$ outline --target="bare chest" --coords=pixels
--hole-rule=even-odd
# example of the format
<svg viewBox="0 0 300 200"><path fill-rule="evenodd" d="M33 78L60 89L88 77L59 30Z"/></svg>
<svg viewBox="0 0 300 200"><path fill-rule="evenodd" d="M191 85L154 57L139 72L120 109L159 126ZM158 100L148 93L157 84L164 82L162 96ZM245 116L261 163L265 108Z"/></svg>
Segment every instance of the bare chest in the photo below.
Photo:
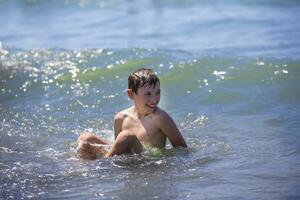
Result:
<svg viewBox="0 0 300 200"><path fill-rule="evenodd" d="M122 130L128 130L132 131L132 133L136 135L141 142L145 144L157 147L161 147L160 148L165 146L166 138L166 137L157 126L153 117L146 117L140 120L141 119L131 118L129 117L124 120L122 127Z"/></svg>

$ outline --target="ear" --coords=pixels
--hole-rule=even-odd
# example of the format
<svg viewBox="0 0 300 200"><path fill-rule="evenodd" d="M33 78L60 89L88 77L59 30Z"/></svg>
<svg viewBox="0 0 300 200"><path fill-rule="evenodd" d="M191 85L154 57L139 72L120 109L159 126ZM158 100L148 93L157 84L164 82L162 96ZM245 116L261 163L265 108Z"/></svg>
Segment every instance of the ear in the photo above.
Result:
<svg viewBox="0 0 300 200"><path fill-rule="evenodd" d="M132 99L133 99L133 93L132 89L128 89L127 92L129 98Z"/></svg>

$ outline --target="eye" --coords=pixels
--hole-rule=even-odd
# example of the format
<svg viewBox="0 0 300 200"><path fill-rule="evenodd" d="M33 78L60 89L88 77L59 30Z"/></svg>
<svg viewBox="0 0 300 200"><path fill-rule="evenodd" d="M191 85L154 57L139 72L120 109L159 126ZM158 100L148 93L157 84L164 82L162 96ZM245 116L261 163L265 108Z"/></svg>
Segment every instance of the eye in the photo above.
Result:
<svg viewBox="0 0 300 200"><path fill-rule="evenodd" d="M145 95L147 96L151 96L151 93L150 92L146 92Z"/></svg>
<svg viewBox="0 0 300 200"><path fill-rule="evenodd" d="M161 91L157 91L156 94L159 95L160 95Z"/></svg>

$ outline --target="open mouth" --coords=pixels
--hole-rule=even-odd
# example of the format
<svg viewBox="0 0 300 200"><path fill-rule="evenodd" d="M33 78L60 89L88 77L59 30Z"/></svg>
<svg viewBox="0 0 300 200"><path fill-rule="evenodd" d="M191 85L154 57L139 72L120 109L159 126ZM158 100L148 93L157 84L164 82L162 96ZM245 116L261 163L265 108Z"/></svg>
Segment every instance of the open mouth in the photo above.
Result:
<svg viewBox="0 0 300 200"><path fill-rule="evenodd" d="M152 105L150 104L146 104L147 107L151 109L154 109L158 106L154 104Z"/></svg>

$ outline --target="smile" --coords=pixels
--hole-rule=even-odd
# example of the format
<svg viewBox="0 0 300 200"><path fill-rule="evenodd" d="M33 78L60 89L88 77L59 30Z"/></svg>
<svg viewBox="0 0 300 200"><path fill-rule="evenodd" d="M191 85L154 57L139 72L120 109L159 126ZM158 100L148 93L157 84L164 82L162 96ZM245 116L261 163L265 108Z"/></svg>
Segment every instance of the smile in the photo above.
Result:
<svg viewBox="0 0 300 200"><path fill-rule="evenodd" d="M158 106L154 104L152 105L146 104L146 106L152 109L154 109Z"/></svg>

